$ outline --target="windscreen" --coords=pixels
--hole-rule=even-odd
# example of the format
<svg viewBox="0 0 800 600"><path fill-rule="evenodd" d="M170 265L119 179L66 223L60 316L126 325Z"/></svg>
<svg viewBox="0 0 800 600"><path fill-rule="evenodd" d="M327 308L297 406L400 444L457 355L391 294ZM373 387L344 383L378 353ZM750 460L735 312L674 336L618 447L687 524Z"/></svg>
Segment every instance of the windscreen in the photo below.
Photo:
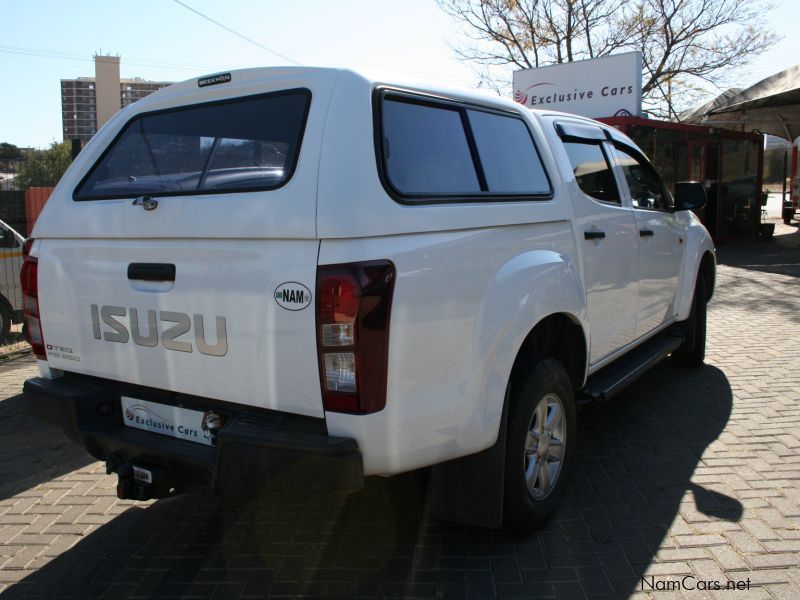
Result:
<svg viewBox="0 0 800 600"><path fill-rule="evenodd" d="M281 186L290 178L296 163L311 95L307 90L293 90L272 94L248 97L139 115L131 120L76 189L74 200L87 200L132 197L146 195L168 195L229 192L273 189Z"/></svg>

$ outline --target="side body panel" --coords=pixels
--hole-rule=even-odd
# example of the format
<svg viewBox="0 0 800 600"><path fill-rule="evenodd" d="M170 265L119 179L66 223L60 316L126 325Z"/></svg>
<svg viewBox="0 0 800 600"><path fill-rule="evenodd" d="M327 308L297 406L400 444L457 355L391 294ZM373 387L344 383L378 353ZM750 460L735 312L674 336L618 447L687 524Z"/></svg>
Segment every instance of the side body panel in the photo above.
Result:
<svg viewBox="0 0 800 600"><path fill-rule="evenodd" d="M394 262L397 272L391 317L387 406L381 412L363 417L326 412L329 433L356 438L362 451L366 474L391 474L445 461L482 450L495 443L509 374L523 340L539 320L555 312L567 313L582 325L585 318L584 294L576 266L569 257L574 255L571 226L565 221L495 228L347 240L322 240L319 264L388 258Z"/></svg>
<svg viewBox="0 0 800 600"><path fill-rule="evenodd" d="M678 274L674 305L674 315L650 331L638 337L634 341L597 363L590 366L589 370L590 374L602 368L635 348L642 343L670 326L674 322L687 319L690 314L695 284L698 272L703 256L709 252L715 261L715 249L709 233L695 215L689 211L681 211L674 214L678 231L683 234L685 249L682 254L680 270Z"/></svg>
<svg viewBox="0 0 800 600"><path fill-rule="evenodd" d="M653 234L640 238L638 255L639 271L639 300L637 314L637 337L645 335L675 317L675 302L684 246L683 233L675 214L661 211L634 208L636 223L640 231L654 232Z"/></svg>
<svg viewBox="0 0 800 600"><path fill-rule="evenodd" d="M639 265L632 257L636 255L639 239L636 223L628 202L623 198L620 204L599 201L583 193L578 185L566 151L556 132L555 123L571 122L576 119L560 118L556 119L544 119L544 129L558 163L573 214L573 226L575 230L577 251L581 258L583 282L586 290L588 318L590 328L589 363L594 364L628 344L636 337ZM584 238L584 232L602 232L606 237L593 240Z"/></svg>
<svg viewBox="0 0 800 600"><path fill-rule="evenodd" d="M317 230L321 240L319 265L389 258L397 269L391 317L386 408L375 414L360 416L326 412L329 433L356 438L363 453L365 474L393 474L479 452L496 441L506 388L513 363L526 336L541 319L556 312L567 313L585 328L585 295L577 262L572 216L558 169L538 121L531 113L508 101L487 96L479 105L517 112L527 122L553 186L553 199L405 205L391 198L379 179L374 139L373 92L383 85L346 71L340 76L331 101L319 171ZM472 102L477 100L454 93L447 98Z"/></svg>
<svg viewBox="0 0 800 600"><path fill-rule="evenodd" d="M595 372L619 358L674 322L684 320L689 317L696 278L703 255L709 253L715 257L714 245L708 232L696 216L689 211L680 211L667 215L672 219L669 234L671 240L666 240L661 249L663 264L646 264L645 278L657 273L671 282L667 287L662 286L658 288L665 298L669 296L670 300L658 319L652 319L649 327L639 328L639 319L637 314L637 330L635 339L589 366L588 374ZM549 113L536 113L542 122L549 123L554 120L577 120L589 125L600 126L613 139L634 147L636 146L629 138L615 129L591 120L572 115ZM615 157L613 163L618 186L625 197L622 203L631 207L627 183ZM650 260L645 254L640 258L642 241L640 238L636 253L629 262L637 264L643 260ZM636 224L637 228L647 228L647 221L641 219ZM548 134L554 141L558 138L546 128ZM643 301L639 299L637 289L637 308ZM582 272L586 274L588 269L584 264ZM583 266L584 257L579 257ZM679 250L673 252L675 244Z"/></svg>

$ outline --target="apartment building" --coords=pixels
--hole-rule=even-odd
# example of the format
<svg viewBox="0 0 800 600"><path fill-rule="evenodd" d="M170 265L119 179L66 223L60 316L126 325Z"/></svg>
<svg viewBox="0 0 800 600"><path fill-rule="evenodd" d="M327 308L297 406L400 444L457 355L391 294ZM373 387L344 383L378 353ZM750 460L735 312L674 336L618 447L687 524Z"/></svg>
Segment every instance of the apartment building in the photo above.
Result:
<svg viewBox="0 0 800 600"><path fill-rule="evenodd" d="M150 81L140 78L124 79L120 78L120 57L95 55L95 77L80 77L76 79L61 79L62 120L63 126L63 141L79 139L83 146L104 123L120 109L172 83L163 81Z"/></svg>

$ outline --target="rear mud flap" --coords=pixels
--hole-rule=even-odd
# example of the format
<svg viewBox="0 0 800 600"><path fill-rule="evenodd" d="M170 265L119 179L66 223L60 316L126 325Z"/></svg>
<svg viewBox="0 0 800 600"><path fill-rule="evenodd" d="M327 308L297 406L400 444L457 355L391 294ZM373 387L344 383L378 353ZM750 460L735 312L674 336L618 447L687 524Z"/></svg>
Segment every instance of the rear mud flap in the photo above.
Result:
<svg viewBox="0 0 800 600"><path fill-rule="evenodd" d="M503 520L505 455L508 401L507 391L496 444L487 449L478 453L436 465L432 468L431 477L432 503L431 509L434 516L443 519L481 527L495 529L502 526Z"/></svg>

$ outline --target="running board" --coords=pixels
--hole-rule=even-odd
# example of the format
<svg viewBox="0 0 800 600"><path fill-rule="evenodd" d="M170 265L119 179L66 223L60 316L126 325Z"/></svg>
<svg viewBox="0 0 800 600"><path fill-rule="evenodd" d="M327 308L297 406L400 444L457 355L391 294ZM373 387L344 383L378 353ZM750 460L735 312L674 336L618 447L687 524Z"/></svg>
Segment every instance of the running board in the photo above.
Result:
<svg viewBox="0 0 800 600"><path fill-rule="evenodd" d="M679 347L684 342L684 337L673 330L646 342L614 362L588 377L586 385L576 394L576 400L579 405L597 402L604 402L612 398Z"/></svg>

